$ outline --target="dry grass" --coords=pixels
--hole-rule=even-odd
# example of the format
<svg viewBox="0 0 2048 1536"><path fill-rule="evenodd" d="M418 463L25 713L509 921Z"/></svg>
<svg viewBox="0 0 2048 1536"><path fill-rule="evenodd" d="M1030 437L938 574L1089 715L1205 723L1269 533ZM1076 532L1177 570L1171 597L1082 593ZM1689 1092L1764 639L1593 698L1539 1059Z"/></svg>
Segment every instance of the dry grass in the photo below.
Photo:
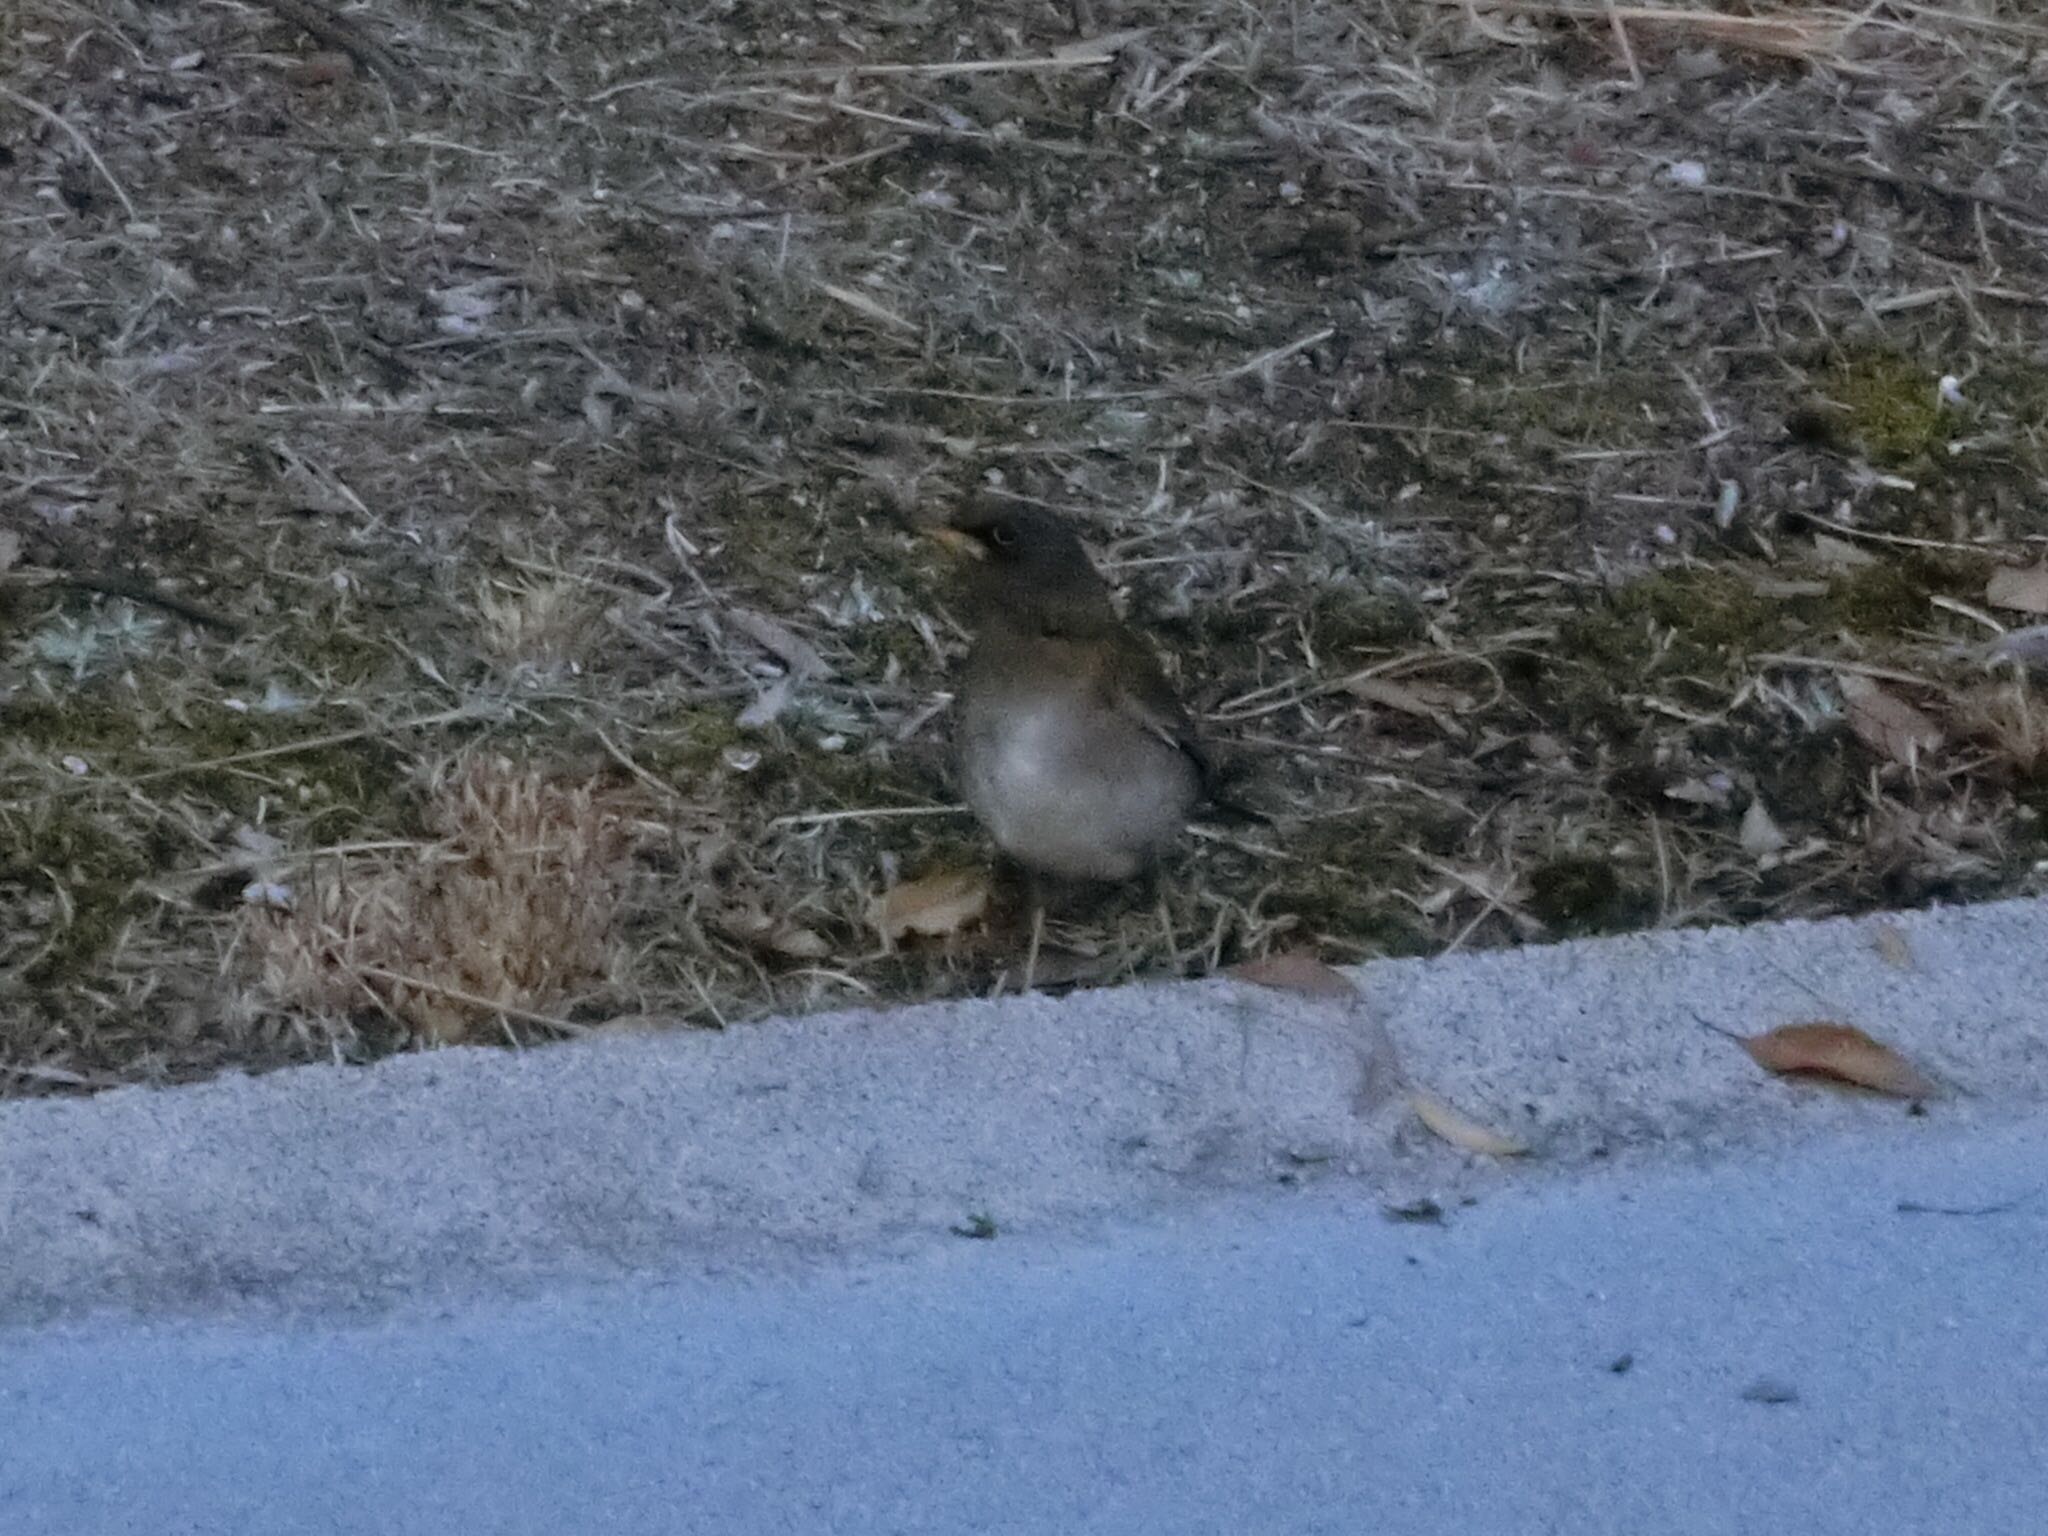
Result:
<svg viewBox="0 0 2048 1536"><path fill-rule="evenodd" d="M266 1001L283 1007L342 1019L369 1006L413 1035L445 1044L464 1040L479 1022L501 1017L559 1026L559 1019L541 1012L609 980L620 959L616 938L630 846L625 805L611 804L587 787L554 785L501 759L481 758L442 775L429 792L426 815L433 840L412 851L366 850L315 862L298 889L277 882L256 893L245 920L245 936Z"/></svg>
<svg viewBox="0 0 2048 1536"><path fill-rule="evenodd" d="M1306 937L1339 957L1992 895L2038 888L2048 784L2038 691L1984 584L2048 539L2048 33L2023 0L1853 6L1378 0L1350 7L1137 0L1102 15L1114 43L1080 48L1066 8L408 4L348 13L406 100L263 7L24 0L0 46L0 530L13 535L0 576L0 1091L38 1092L396 1048L415 1036L529 1039L629 1012L727 1024L771 1010L988 988L1014 972L1013 932L892 948L865 921L888 882L982 856L946 782L944 686L960 644L942 574L903 523L980 485L1073 515L1165 645L1271 831L1206 830L1163 889L1058 924L1049 970L1080 979L1191 971ZM1845 718L1844 675L1896 692L1940 726L1941 751L1896 763ZM1761 804L1783 846L1743 840Z"/></svg>

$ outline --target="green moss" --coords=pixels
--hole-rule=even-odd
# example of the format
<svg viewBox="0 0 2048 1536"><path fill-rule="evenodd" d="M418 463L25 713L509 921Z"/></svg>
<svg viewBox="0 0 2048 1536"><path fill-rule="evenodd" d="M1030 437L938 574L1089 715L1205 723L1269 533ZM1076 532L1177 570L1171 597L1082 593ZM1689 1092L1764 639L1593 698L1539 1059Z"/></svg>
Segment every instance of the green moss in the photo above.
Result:
<svg viewBox="0 0 2048 1536"><path fill-rule="evenodd" d="M1320 593L1311 604L1307 617L1310 636L1314 644L1325 653L1361 651L1403 646L1422 638L1428 619L1420 605L1401 595L1386 593L1337 591Z"/></svg>
<svg viewBox="0 0 2048 1536"><path fill-rule="evenodd" d="M1725 571L1704 567L1689 567L1647 576L1616 591L1563 626L1560 651L1618 681L1639 681L1666 657L1685 670L1718 670L1728 659L1758 645L1783 618L1781 611L1759 596L1750 583Z"/></svg>
<svg viewBox="0 0 2048 1536"><path fill-rule="evenodd" d="M1937 595L1972 600L1981 596L1985 571L1982 562L1917 550L1848 571L1830 580L1827 594L1820 604L1818 618L1831 629L1838 628L1860 636L1896 635L1926 627L1932 616L1929 600Z"/></svg>
<svg viewBox="0 0 2048 1536"><path fill-rule="evenodd" d="M1944 453L1956 418L1943 410L1937 391L1937 373L1895 352L1870 348L1848 354L1829 368L1820 381L1822 395L1838 416L1832 428L1821 435L1840 440L1879 465L1902 469Z"/></svg>
<svg viewBox="0 0 2048 1536"><path fill-rule="evenodd" d="M1655 915L1654 903L1625 883L1611 862L1583 856L1561 856L1535 868L1529 876L1529 910L1552 929L1569 936L1638 928Z"/></svg>
<svg viewBox="0 0 2048 1536"><path fill-rule="evenodd" d="M793 743L771 753L752 779L764 791L776 786L795 790L805 801L805 809L835 810L904 803L910 786L903 771L887 753L876 749L830 752Z"/></svg>
<svg viewBox="0 0 2048 1536"><path fill-rule="evenodd" d="M89 812L60 801L47 801L26 817L0 817L0 871L25 885L47 880L60 895L54 929L43 936L35 959L26 968L22 979L31 987L59 986L89 973L96 961L111 947L136 906L136 884L153 870L150 857Z"/></svg>
<svg viewBox="0 0 2048 1536"><path fill-rule="evenodd" d="M1814 732L1794 734L1774 741L1770 751L1748 753L1748 764L1756 774L1759 796L1779 822L1789 830L1800 825L1834 826L1856 813L1861 795L1861 767L1852 758L1852 747L1838 734Z"/></svg>
<svg viewBox="0 0 2048 1536"><path fill-rule="evenodd" d="M1552 384L1521 383L1507 385L1493 392L1487 403L1489 419L1504 430L1540 431L1573 443L1603 444L1631 438L1653 422L1645 407L1653 409L1663 391L1660 383L1612 372L1600 378L1578 377Z"/></svg>
<svg viewBox="0 0 2048 1536"><path fill-rule="evenodd" d="M838 632L839 643L848 654L846 669L852 677L862 680L875 680L884 676L892 659L904 667L916 667L928 653L916 626L902 620L880 620L874 622L853 624Z"/></svg>
<svg viewBox="0 0 2048 1536"><path fill-rule="evenodd" d="M1382 805L1370 820L1329 820L1307 824L1287 843L1295 859L1276 871L1277 883L1262 899L1262 909L1273 917L1291 917L1308 932L1361 946L1385 956L1428 953L1435 944L1427 923L1393 891L1421 880L1424 871L1404 849L1417 845L1442 851L1464 834L1467 821L1427 802Z"/></svg>
<svg viewBox="0 0 2048 1536"><path fill-rule="evenodd" d="M77 755L99 772L133 779L147 774L161 781L164 792L194 797L241 816L252 813L260 796L291 795L296 812L313 814L324 833L340 837L401 824L392 811L411 802L405 764L394 750L371 736L298 748L298 742L319 741L327 732L304 715L231 710L212 702L191 704L178 715L144 714L139 701L104 686L53 696L22 695L0 704L0 735L48 756Z"/></svg>
<svg viewBox="0 0 2048 1536"><path fill-rule="evenodd" d="M1659 629L1669 630L1675 643L1691 651L1732 658L1767 642L1771 630L1783 628L1787 612L1781 604L1760 595L1751 581L1739 573L1700 565L1662 572L1629 584L1613 596L1613 616L1626 628L1640 633L1645 621Z"/></svg>
<svg viewBox="0 0 2048 1536"><path fill-rule="evenodd" d="M1526 657L1505 674L1537 711L1575 735L1590 733L1613 742L1629 740L1641 729L1641 715L1628 700L1661 679L1698 678L1713 683L1729 681L1750 651L1786 648L1804 627L1799 608L1761 596L1740 571L1691 566L1646 576L1605 597L1562 625L1554 657Z"/></svg>
<svg viewBox="0 0 2048 1536"><path fill-rule="evenodd" d="M738 728L734 708L692 707L657 716L638 736L634 750L635 760L654 775L682 790L701 777L723 770L726 750L743 745L746 735Z"/></svg>
<svg viewBox="0 0 2048 1536"><path fill-rule="evenodd" d="M1513 349L1475 336L1470 345L1420 368L1404 369L1399 378L1401 412L1514 437L1535 434L1567 443L1610 444L1636 439L1664 413L1673 390L1669 380L1661 376L1611 370L1596 376L1585 370L1550 379L1524 373Z"/></svg>
<svg viewBox="0 0 2048 1536"><path fill-rule="evenodd" d="M365 629L353 624L315 622L305 622L281 638L284 647L322 688L360 689L380 679L394 663L394 652Z"/></svg>

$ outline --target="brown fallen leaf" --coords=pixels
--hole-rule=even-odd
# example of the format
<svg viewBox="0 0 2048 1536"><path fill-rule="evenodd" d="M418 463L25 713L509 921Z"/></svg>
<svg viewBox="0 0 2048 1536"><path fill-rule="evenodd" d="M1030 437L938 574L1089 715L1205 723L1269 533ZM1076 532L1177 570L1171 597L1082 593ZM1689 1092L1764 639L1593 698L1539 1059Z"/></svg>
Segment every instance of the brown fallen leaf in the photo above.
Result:
<svg viewBox="0 0 2048 1536"><path fill-rule="evenodd" d="M1492 1157L1516 1157L1528 1154L1527 1146L1468 1119L1436 1097L1420 1090L1410 1093L1410 1104L1425 1127L1441 1139L1464 1150Z"/></svg>
<svg viewBox="0 0 2048 1536"><path fill-rule="evenodd" d="M1909 766L1940 749L1945 738L1938 724L1917 707L1884 690L1868 678L1844 673L1838 681L1846 703L1845 717L1853 732L1872 750Z"/></svg>
<svg viewBox="0 0 2048 1536"><path fill-rule="evenodd" d="M1994 606L2038 614L2048 614L2048 565L2037 565L2029 568L2002 567L1993 573L1987 585L1985 600Z"/></svg>
<svg viewBox="0 0 2048 1536"><path fill-rule="evenodd" d="M987 876L981 870L944 871L894 886L869 904L868 919L886 941L895 942L906 936L948 937L976 923L986 914L990 893Z"/></svg>
<svg viewBox="0 0 2048 1536"><path fill-rule="evenodd" d="M1822 1076L1900 1098L1921 1099L1939 1096L1941 1087L1896 1051L1855 1027L1824 1020L1787 1025L1758 1035L1737 1038L1744 1049L1761 1067L1773 1073Z"/></svg>
<svg viewBox="0 0 2048 1536"><path fill-rule="evenodd" d="M729 913L716 923L720 931L763 952L791 960L810 961L824 958L831 953L831 944L813 929L788 919L770 916L756 907Z"/></svg>
<svg viewBox="0 0 2048 1536"><path fill-rule="evenodd" d="M314 88L336 84L349 79L356 73L355 63L347 53L330 50L309 54L288 72L292 83L303 88Z"/></svg>
<svg viewBox="0 0 2048 1536"><path fill-rule="evenodd" d="M1343 975L1303 950L1279 953L1228 968L1225 974L1235 979L1255 984L1322 998L1346 999L1358 996L1355 986Z"/></svg>
<svg viewBox="0 0 2048 1536"><path fill-rule="evenodd" d="M783 664L792 676L800 679L831 676L831 668L814 647L783 623L765 614L750 609L732 608L726 612L730 622Z"/></svg>
<svg viewBox="0 0 2048 1536"><path fill-rule="evenodd" d="M1358 1002L1361 994L1346 976L1302 950L1279 953L1228 968L1224 974L1234 979L1295 994L1342 1003ZM1365 1054L1365 1064L1354 1102L1360 1113L1369 1112L1398 1097L1405 1083L1397 1049L1384 1023L1360 1008L1347 1015L1355 1022Z"/></svg>

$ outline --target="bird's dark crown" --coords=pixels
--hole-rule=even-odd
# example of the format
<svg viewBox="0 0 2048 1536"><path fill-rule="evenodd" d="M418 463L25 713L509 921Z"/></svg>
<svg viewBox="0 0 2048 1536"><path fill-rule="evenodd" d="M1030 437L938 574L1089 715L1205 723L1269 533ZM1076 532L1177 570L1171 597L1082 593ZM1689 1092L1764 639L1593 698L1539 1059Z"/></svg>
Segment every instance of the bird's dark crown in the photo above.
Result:
<svg viewBox="0 0 2048 1536"><path fill-rule="evenodd" d="M1109 613L1107 589L1078 537L1059 518L1041 509L1024 506L986 504L958 513L950 522L951 531L969 541L978 558L971 586L987 609L1057 621L1063 631Z"/></svg>
<svg viewBox="0 0 2048 1536"><path fill-rule="evenodd" d="M1041 509L1027 506L985 505L961 511L951 521L951 528L973 540L983 554L996 563L1034 567L1055 562L1063 564L1088 562L1078 537L1057 517Z"/></svg>

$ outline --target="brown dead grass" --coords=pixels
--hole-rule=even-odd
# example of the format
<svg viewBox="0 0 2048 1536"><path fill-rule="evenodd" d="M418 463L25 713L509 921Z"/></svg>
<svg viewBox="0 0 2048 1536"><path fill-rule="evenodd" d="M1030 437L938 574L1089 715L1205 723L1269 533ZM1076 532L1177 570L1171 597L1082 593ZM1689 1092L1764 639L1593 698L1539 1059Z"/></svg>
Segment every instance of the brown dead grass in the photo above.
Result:
<svg viewBox="0 0 2048 1536"><path fill-rule="evenodd" d="M381 851L315 862L282 911L258 903L245 915L245 937L264 996L275 1005L340 1018L371 1006L416 1036L440 1043L457 1043L497 1016L560 1025L551 1010L609 980L620 959L617 934L631 841L623 797L548 781L501 758L483 757L444 772L429 790L426 814L432 840L399 853Z"/></svg>
<svg viewBox="0 0 2048 1536"><path fill-rule="evenodd" d="M405 98L262 8L25 0L0 51L0 543L0 1091L47 1091L390 1050L418 1036L534 1039L629 1012L720 1025L775 1011L1012 985L1021 944L1006 913L955 941L884 946L866 916L888 884L984 857L946 781L945 687L962 641L942 572L904 526L978 486L1073 516L1161 641L1269 829L1204 828L1162 889L1057 922L1039 974L1086 980L1204 970L1285 943L1350 957L2037 890L2048 808L2032 651L1983 600L1989 574L2048 545L2047 32L2022 0L1607 7L1492 0L1376 0L1350 7L1131 0L1113 44L1079 47L1066 8L417 4L351 10L370 68L403 70ZM1868 677L1930 714L1944 747L1904 764L1853 731L1841 678ZM1785 846L1744 847L1756 804Z"/></svg>

